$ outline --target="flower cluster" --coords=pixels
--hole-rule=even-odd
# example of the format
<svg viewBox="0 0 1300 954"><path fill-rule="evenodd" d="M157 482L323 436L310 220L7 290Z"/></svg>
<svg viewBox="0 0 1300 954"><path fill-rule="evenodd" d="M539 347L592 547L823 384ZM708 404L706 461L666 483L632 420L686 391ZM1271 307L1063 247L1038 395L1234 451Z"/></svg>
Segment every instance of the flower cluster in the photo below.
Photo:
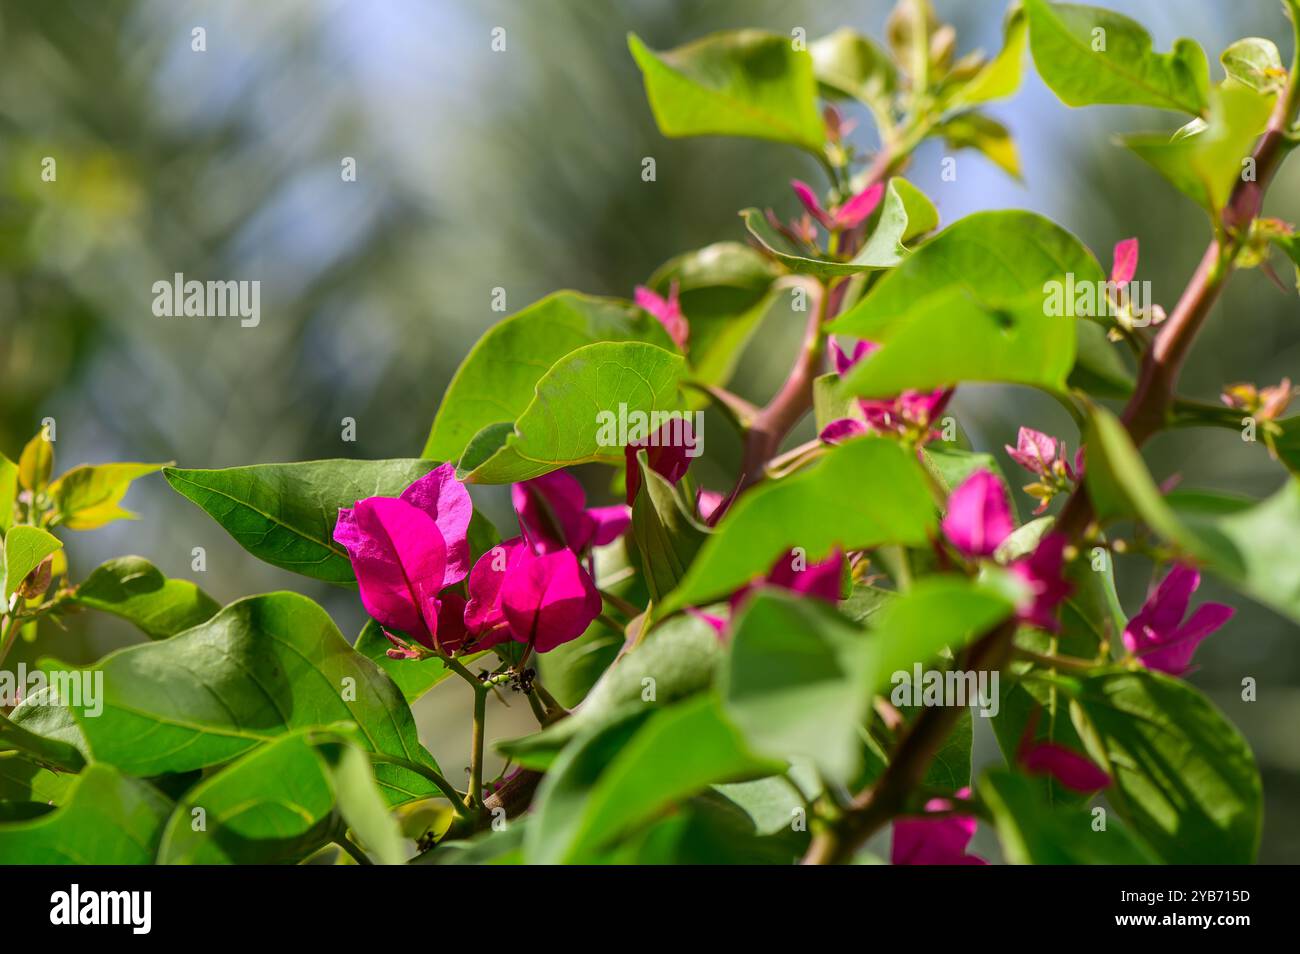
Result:
<svg viewBox="0 0 1300 954"><path fill-rule="evenodd" d="M932 427L942 414L953 394L953 388L928 391L907 390L895 397L887 399L861 399L857 402L863 418L843 418L829 422L818 436L827 443L834 444L869 433L896 434L922 445L934 436ZM848 354L832 339L830 348L836 372L842 376L880 347L871 341L859 341Z"/></svg>

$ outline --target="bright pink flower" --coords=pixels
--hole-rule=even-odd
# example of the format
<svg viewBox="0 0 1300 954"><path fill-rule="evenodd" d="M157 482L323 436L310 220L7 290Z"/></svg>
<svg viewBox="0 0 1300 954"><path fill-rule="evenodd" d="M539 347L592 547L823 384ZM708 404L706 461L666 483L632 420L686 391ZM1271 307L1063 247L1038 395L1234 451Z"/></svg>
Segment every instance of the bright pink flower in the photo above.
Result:
<svg viewBox="0 0 1300 954"><path fill-rule="evenodd" d="M1195 650L1201 641L1224 625L1236 612L1231 606L1215 603L1204 603L1184 622L1192 593L1199 587L1200 572L1184 563L1174 567L1125 628L1123 638L1125 646L1147 668L1178 676L1186 673Z"/></svg>
<svg viewBox="0 0 1300 954"><path fill-rule="evenodd" d="M884 193L884 183L875 183L852 197L846 202L829 211L823 208L814 190L807 184L799 180L792 180L791 185L800 202L811 216L828 231L840 231L853 228L865 221L879 205Z"/></svg>
<svg viewBox="0 0 1300 954"><path fill-rule="evenodd" d="M1083 754L1048 740L1034 743L1022 744L1017 754L1017 760L1025 771L1031 774L1049 774L1067 788L1081 792L1094 792L1108 787L1112 781L1109 775Z"/></svg>
<svg viewBox="0 0 1300 954"><path fill-rule="evenodd" d="M743 587L732 595L730 602L734 614L755 589L764 585L773 586L834 604L840 599L845 561L844 552L836 549L826 560L804 565L801 560L797 560L792 549L780 557L764 577Z"/></svg>
<svg viewBox="0 0 1300 954"><path fill-rule="evenodd" d="M633 504L641 482L636 456L639 450L646 449L648 467L675 486L688 470L693 454L697 447L693 429L689 419L684 417L675 422L671 421L663 425L654 435L629 442L625 447L625 469L626 502L629 507Z"/></svg>
<svg viewBox="0 0 1300 954"><path fill-rule="evenodd" d="M859 340L855 343L851 352L846 353L833 337L830 342L830 352L836 372L841 375L845 374L860 361L871 354L880 347L877 343L865 340Z"/></svg>
<svg viewBox="0 0 1300 954"><path fill-rule="evenodd" d="M1031 428L1021 427L1018 433L1017 447L1013 449L1009 445L1005 445L1006 451L1015 462L1031 473L1041 477L1049 476L1053 466L1064 453L1065 445L1057 439Z"/></svg>
<svg viewBox="0 0 1300 954"><path fill-rule="evenodd" d="M1118 285L1126 285L1133 280L1138 265L1139 253L1139 243L1137 238L1129 238L1116 244L1113 253L1113 264L1110 281Z"/></svg>
<svg viewBox="0 0 1300 954"><path fill-rule="evenodd" d="M354 508L341 508L333 537L348 551L359 586L362 602L372 617L384 627L398 630L431 649L441 640L440 629L454 641L461 629L455 621L456 612L444 612L440 591L463 580L468 570L467 530L473 507L467 492L455 478L453 466L445 463L409 486L399 498L371 497L358 501Z"/></svg>
<svg viewBox="0 0 1300 954"><path fill-rule="evenodd" d="M721 513L720 509L726 499L725 494L700 487L697 491L696 504L698 516L708 526L714 526Z"/></svg>
<svg viewBox="0 0 1300 954"><path fill-rule="evenodd" d="M835 445L848 440L864 436L871 432L867 425L860 421L852 418L842 418L831 421L820 431L819 438L825 443Z"/></svg>
<svg viewBox="0 0 1300 954"><path fill-rule="evenodd" d="M967 853L967 848L977 828L975 816L947 815L939 818L905 818L894 821L890 863L897 865L985 865L988 861ZM936 812L949 811L954 805L949 799L935 798L926 803L925 811ZM955 794L960 798L968 797L970 790L964 787Z"/></svg>
<svg viewBox="0 0 1300 954"><path fill-rule="evenodd" d="M1057 631L1056 609L1072 592L1073 587L1064 577L1064 553L1067 541L1063 534L1051 533L1041 540L1032 554L1013 563L1009 570L1027 584L1032 594L1027 605L1020 608L1017 615L1021 621L1051 632Z"/></svg>
<svg viewBox="0 0 1300 954"><path fill-rule="evenodd" d="M1000 480L992 472L982 469L974 472L949 495L948 510L942 523L943 532L950 542L967 557L990 557L1000 544L1015 528L1006 492Z"/></svg>
<svg viewBox="0 0 1300 954"><path fill-rule="evenodd" d="M689 338L689 324L680 306L678 287L677 281L672 281L667 299L645 286L637 286L635 290L635 301L638 306L649 313L661 323L680 351L686 351Z"/></svg>
<svg viewBox="0 0 1300 954"><path fill-rule="evenodd" d="M512 500L524 537L535 552L545 553L567 548L581 554L590 546L610 543L626 531L630 523L630 513L624 505L587 509L585 492L579 482L568 472L557 470L537 478L512 485Z"/></svg>
<svg viewBox="0 0 1300 954"><path fill-rule="evenodd" d="M538 555L527 552L513 569L506 574L500 590L501 607L513 638L519 642L533 644L538 653L546 652L581 635L602 610L602 600L592 580L569 549Z"/></svg>
<svg viewBox="0 0 1300 954"><path fill-rule="evenodd" d="M531 550L522 537L516 537L499 544L482 555L471 570L467 583L468 600L464 608L464 624L473 636L472 644L475 649L485 649L510 639L511 635L501 603L501 591L508 574L515 569Z"/></svg>

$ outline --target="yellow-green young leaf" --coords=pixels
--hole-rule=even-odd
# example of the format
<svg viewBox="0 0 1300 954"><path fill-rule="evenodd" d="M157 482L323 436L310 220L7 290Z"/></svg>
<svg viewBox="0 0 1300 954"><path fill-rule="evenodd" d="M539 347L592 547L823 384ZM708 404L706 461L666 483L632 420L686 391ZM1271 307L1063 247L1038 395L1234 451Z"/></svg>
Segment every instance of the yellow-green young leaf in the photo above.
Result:
<svg viewBox="0 0 1300 954"><path fill-rule="evenodd" d="M1170 53L1155 53L1151 36L1138 22L1115 12L1091 6L1049 3L1045 0L1026 0L1032 54L1040 76L1065 104L1074 107L1099 104L1144 105L1202 115L1209 104L1209 64L1203 49L1193 39L1177 39Z"/></svg>
<svg viewBox="0 0 1300 954"><path fill-rule="evenodd" d="M365 847L385 864L401 864L408 854L399 831L375 785L367 757L347 739L348 732L341 731L302 730L260 746L189 789L178 802L165 827L158 852L159 864L258 864L295 863L338 836L336 808L354 830L365 830ZM204 826L194 826L195 810L203 810Z"/></svg>
<svg viewBox="0 0 1300 954"><path fill-rule="evenodd" d="M887 53L872 40L846 26L816 41L810 47L816 79L832 97L852 96L872 110L880 129L889 130L893 124L892 101L899 85L897 68Z"/></svg>
<svg viewBox="0 0 1300 954"><path fill-rule="evenodd" d="M622 465L624 456L620 422L632 422L630 415L680 413L685 409L680 387L685 374L685 361L679 353L641 342L601 342L577 349L560 359L538 380L534 398L511 426L491 427L468 447L457 469L464 479L478 483L510 483L530 479L562 467L598 461Z"/></svg>
<svg viewBox="0 0 1300 954"><path fill-rule="evenodd" d="M1172 864L1247 864L1253 862L1259 843L1263 804L1261 780L1250 747L1231 723L1197 690L1181 680L1146 670L1098 673L1071 684L1076 725L1090 752L1115 779L1106 794L1121 816L1164 862Z"/></svg>
<svg viewBox="0 0 1300 954"><path fill-rule="evenodd" d="M1153 166L1176 187L1217 219L1247 168L1253 145L1266 126L1273 109L1275 93L1263 93L1236 82L1227 82L1211 91L1209 123L1196 121L1171 137L1145 134L1125 137L1124 143L1139 156Z"/></svg>
<svg viewBox="0 0 1300 954"><path fill-rule="evenodd" d="M561 754L547 774L536 796L533 821L525 835L525 856L530 863L549 864L592 862L602 848L711 784L766 776L784 770L784 764L751 754L738 730L725 718L714 695L707 694L652 714L640 712L580 737Z"/></svg>
<svg viewBox="0 0 1300 954"><path fill-rule="evenodd" d="M1288 75L1276 46L1271 40L1255 37L1240 39L1230 45L1221 55L1220 60L1227 74L1235 80L1262 93L1279 93L1284 87Z"/></svg>
<svg viewBox="0 0 1300 954"><path fill-rule="evenodd" d="M8 864L131 865L153 864L162 829L172 808L170 801L153 786L144 781L128 778L106 764L91 764L75 780L62 807L32 820L0 824L0 855Z"/></svg>
<svg viewBox="0 0 1300 954"><path fill-rule="evenodd" d="M7 609L10 599L26 576L39 566L43 560L62 547L62 543L50 533L32 526L20 525L12 527L4 537L3 548L4 565L3 582L3 606Z"/></svg>
<svg viewBox="0 0 1300 954"><path fill-rule="evenodd" d="M53 443L46 439L44 429L27 443L22 452L19 461L19 482L24 489L34 491L43 490L48 483L52 472L53 462Z"/></svg>
<svg viewBox="0 0 1300 954"><path fill-rule="evenodd" d="M424 457L439 460L459 461L472 439L488 426L519 417L534 398L537 382L559 359L581 347L601 341L645 341L670 350L676 348L659 322L627 301L593 297L563 290L534 303L494 326L480 339L461 364L446 391L423 452Z"/></svg>
<svg viewBox="0 0 1300 954"><path fill-rule="evenodd" d="M1003 124L981 113L970 112L954 116L946 120L936 128L936 135L942 136L950 149L956 150L966 148L975 149L1004 171L1017 180L1022 179L1018 151L1010 132Z"/></svg>
<svg viewBox="0 0 1300 954"><path fill-rule="evenodd" d="M141 557L125 556L108 561L97 568L75 589L69 601L75 605L116 615L133 623L152 639L163 639L206 621L219 611L220 605L191 581L167 578L155 567Z"/></svg>
<svg viewBox="0 0 1300 954"><path fill-rule="evenodd" d="M902 243L931 230L938 225L938 214L932 203L920 190L902 178L892 178L887 186L877 225L859 252L848 262L840 262L807 256L773 228L763 213L756 209L745 210L740 213L750 234L766 251L795 273L820 276L847 276L896 266L910 254Z"/></svg>
<svg viewBox="0 0 1300 954"><path fill-rule="evenodd" d="M676 282L682 310L689 323L688 360L692 381L721 387L728 382L746 345L780 292L774 281L781 271L771 260L750 246L736 242L720 242L673 258L658 268L645 284L665 297Z"/></svg>
<svg viewBox="0 0 1300 954"><path fill-rule="evenodd" d="M1117 821L1111 819L1103 829L1094 828L1092 813L1084 807L1055 805L1049 798L1046 779L1026 777L1004 769L991 769L978 782L979 795L991 812L1006 859L1013 864L1064 865L1144 865L1158 863L1147 848Z"/></svg>
<svg viewBox="0 0 1300 954"><path fill-rule="evenodd" d="M13 522L19 482L19 467L2 454L0 454L0 538L9 529Z"/></svg>
<svg viewBox="0 0 1300 954"><path fill-rule="evenodd" d="M131 774L145 776L188 771L224 763L295 729L352 721L360 728L362 743L371 751L436 769L436 763L419 742L414 720L399 691L378 668L350 647L325 612L305 596L284 592L247 598L232 604L206 622L166 640L129 647L104 657L95 668L104 675L98 715L86 704L70 706L95 760L109 762ZM439 795L439 789L426 776L397 765L376 765L376 775L390 805Z"/></svg>
<svg viewBox="0 0 1300 954"><path fill-rule="evenodd" d="M49 492L55 503L59 525L75 530L94 529L119 519L133 519L135 515L119 506L132 481L142 476L161 470L167 464L133 463L112 463L100 465L78 465L62 475L49 486Z"/></svg>
<svg viewBox="0 0 1300 954"><path fill-rule="evenodd" d="M924 545L936 524L936 511L922 470L915 458L893 441L867 437L833 448L817 462L788 477L765 481L741 497L708 538L679 586L658 610L659 616L691 605L700 606L726 595L770 569L777 559L793 547L800 547L809 563L824 559L835 549L862 549L887 544Z"/></svg>
<svg viewBox="0 0 1300 954"><path fill-rule="evenodd" d="M998 381L1062 390L1075 360L1077 334L1074 316L1079 306L1064 293L1070 277L1077 288L1096 287L1104 278L1096 259L1073 235L1043 217L1024 211L981 212L961 219L918 248L904 263L886 274L865 297L831 324L832 331L880 342L883 346L845 376L845 392L864 397L889 397L908 389L930 389L968 381Z"/></svg>
<svg viewBox="0 0 1300 954"><path fill-rule="evenodd" d="M817 104L817 86L809 53L795 50L789 37L755 30L723 31L661 53L651 50L634 34L629 34L629 47L642 73L650 105L661 132L671 138L701 135L741 136L790 143L820 155L826 136Z"/></svg>
<svg viewBox="0 0 1300 954"><path fill-rule="evenodd" d="M1027 39L1027 23L1023 8L1013 4L1009 9L1004 27L1004 37L1002 50L970 79L961 81L942 91L938 97L942 110L947 113L966 109L971 106L1012 96L1019 88L1023 73L1024 56Z"/></svg>

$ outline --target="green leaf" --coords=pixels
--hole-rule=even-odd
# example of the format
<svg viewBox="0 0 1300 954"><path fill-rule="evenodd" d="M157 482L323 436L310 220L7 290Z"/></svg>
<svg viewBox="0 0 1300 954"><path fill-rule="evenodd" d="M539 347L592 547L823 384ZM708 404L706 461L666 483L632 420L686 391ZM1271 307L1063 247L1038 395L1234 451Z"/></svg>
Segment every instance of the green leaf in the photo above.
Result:
<svg viewBox="0 0 1300 954"><path fill-rule="evenodd" d="M346 550L332 539L339 510L369 496L397 496L414 481L439 465L436 461L407 459L376 461L337 459L296 463L256 465L215 470L164 469L163 474L174 489L206 511L250 553L269 564L316 579L339 584L351 584L356 580Z"/></svg>
<svg viewBox="0 0 1300 954"><path fill-rule="evenodd" d="M1139 518L1168 542L1253 599L1293 619L1300 620L1300 562L1293 542L1300 533L1300 480L1291 477L1272 497L1252 506L1248 501L1221 499L1216 509L1181 507L1176 511L1160 492L1121 423L1108 410L1094 407L1087 436L1088 462L1085 481L1094 509L1101 519Z"/></svg>
<svg viewBox="0 0 1300 954"><path fill-rule="evenodd" d="M632 507L632 529L644 576L651 598L657 602L677 586L708 536L708 531L685 508L675 487L649 467L647 451L637 451L636 458L641 477L641 484Z"/></svg>
<svg viewBox="0 0 1300 954"><path fill-rule="evenodd" d="M591 297L568 290L550 295L496 324L480 339L457 369L438 410L422 456L439 460L460 461L470 441L487 426L516 419L532 402L539 379L560 359L583 346L602 341L644 341L671 350L675 346L659 322L625 300Z"/></svg>
<svg viewBox="0 0 1300 954"><path fill-rule="evenodd" d="M3 541L4 570L3 579L3 605L0 609L7 608L11 598L28 574L35 569L51 554L62 547L62 543L50 533L33 526L20 525L10 528Z"/></svg>
<svg viewBox="0 0 1300 954"><path fill-rule="evenodd" d="M1092 812L1080 807L1066 807L1049 803L1043 780L1032 779L1004 770L991 770L982 776L978 785L978 793L992 813L1004 854L1011 864L1064 865L1097 864L1140 865L1156 863L1148 850L1131 836L1117 821L1108 820L1104 829L1095 830Z"/></svg>
<svg viewBox="0 0 1300 954"><path fill-rule="evenodd" d="M845 27L815 41L810 48L817 80L833 94L855 98L871 109L882 129L892 127L892 100L899 87L898 70L887 53L872 40L849 28Z"/></svg>
<svg viewBox="0 0 1300 954"><path fill-rule="evenodd" d="M86 761L77 745L71 740L59 737L57 724L50 722L50 718L58 718L57 714L52 714L45 719L35 718L29 714L36 711L30 703L15 708L8 716L0 715L0 749L21 752L41 763L72 772L79 771ZM55 734L50 733L49 729L55 729Z"/></svg>
<svg viewBox="0 0 1300 954"><path fill-rule="evenodd" d="M79 776L67 772L51 770L42 766L36 761L23 757L16 753L11 752L0 755L0 803L31 803L44 806L57 806L65 803L69 791Z"/></svg>
<svg viewBox="0 0 1300 954"><path fill-rule="evenodd" d="M110 613L131 622L152 639L163 639L206 621L219 611L220 605L189 580L167 579L158 569L140 556L124 556L109 561L96 568L75 590L68 601L74 605Z"/></svg>
<svg viewBox="0 0 1300 954"><path fill-rule="evenodd" d="M1010 132L1004 124L979 112L967 112L951 117L936 127L935 134L943 137L948 147L953 150L968 148L978 151L1017 181L1022 179L1018 151Z"/></svg>
<svg viewBox="0 0 1300 954"><path fill-rule="evenodd" d="M95 764L87 767L69 790L65 804L53 811L33 820L0 824L0 855L8 864L138 865L152 863L163 826L171 809L171 803L148 783L122 776L109 765Z"/></svg>
<svg viewBox="0 0 1300 954"><path fill-rule="evenodd" d="M682 583L657 610L662 615L692 605L700 606L724 596L768 571L777 559L793 547L801 547L809 564L827 558L834 549L863 549L889 543L923 546L936 526L935 507L918 462L895 442L867 437L836 446L815 463L785 478L764 481L739 499L705 543Z"/></svg>
<svg viewBox="0 0 1300 954"><path fill-rule="evenodd" d="M109 762L130 774L144 776L192 770L232 760L264 742L300 728L355 721L367 749L437 769L435 762L419 743L414 720L398 690L375 665L350 648L326 613L309 599L291 592L250 597L229 605L209 621L166 640L125 648L102 659L95 668L103 673L103 712L96 717L74 704L73 713L96 760ZM376 774L391 804L439 794L437 788L422 776L400 766L376 765Z"/></svg>
<svg viewBox="0 0 1300 954"><path fill-rule="evenodd" d="M681 308L689 323L688 359L692 380L704 384L722 386L728 382L745 346L770 308L778 293L773 283L779 272L769 259L750 246L734 242L721 242L676 257L663 264L647 281L647 286L666 296L675 281L679 291Z"/></svg>
<svg viewBox="0 0 1300 954"><path fill-rule="evenodd" d="M1091 321L1077 321L1076 360L1068 381L1070 388L1082 390L1096 397L1124 399L1131 395L1135 385L1133 376L1122 358L1116 345L1109 341L1106 330L1101 324Z"/></svg>
<svg viewBox="0 0 1300 954"><path fill-rule="evenodd" d="M386 651L394 646L384 635L381 626L373 620L368 620L358 636L355 646L357 652L371 661L385 672L402 693L404 699L410 705L452 673L437 656L419 660L411 659L393 659L388 656Z"/></svg>
<svg viewBox="0 0 1300 954"><path fill-rule="evenodd" d="M1216 220L1229 200L1237 183L1242 180L1244 165L1258 136L1264 131L1273 110L1274 95L1261 93L1247 86L1227 83L1211 90L1209 123L1195 123L1172 136L1143 134L1124 137L1124 144L1153 166L1180 191L1194 200Z"/></svg>
<svg viewBox="0 0 1300 954"><path fill-rule="evenodd" d="M1280 93L1285 86L1287 74L1276 45L1271 40L1250 36L1234 42L1221 54L1220 59L1229 77L1261 93Z"/></svg>
<svg viewBox="0 0 1300 954"><path fill-rule="evenodd" d="M1173 864L1251 864L1258 846L1262 816L1262 786L1251 749L1235 728L1197 690L1179 680L1154 672L1142 670L1100 673L1080 680L1075 701L1087 720L1075 723L1091 752L1115 779L1107 793L1119 813L1165 862Z"/></svg>
<svg viewBox="0 0 1300 954"><path fill-rule="evenodd" d="M1004 26L1003 48L971 78L941 93L938 100L945 113L966 109L971 106L1009 97L1019 89L1023 73L1024 55L1027 38L1027 22L1022 8L1013 5L1009 10Z"/></svg>
<svg viewBox="0 0 1300 954"><path fill-rule="evenodd" d="M1072 107L1100 104L1143 105L1201 115L1209 104L1209 65L1204 52L1194 40L1178 39L1169 54L1155 53L1151 35L1136 21L1110 10L1073 4L1050 4L1043 0L1026 0L1032 55L1041 77L1063 102Z"/></svg>
<svg viewBox="0 0 1300 954"><path fill-rule="evenodd" d="M741 736L720 712L716 698L707 694L654 714L639 713L578 739L560 755L540 786L535 800L535 822L525 834L525 858L533 864L581 863L592 859L602 847L711 783L768 775L784 766L750 754Z"/></svg>
<svg viewBox="0 0 1300 954"><path fill-rule="evenodd" d="M259 746L185 792L169 818L158 851L159 864L270 864L298 862L337 836L336 806L345 802L358 812L381 848L377 852L386 863L401 864L407 857L400 835L371 776L366 756L361 751L318 730L302 730ZM194 824L201 809L203 825Z"/></svg>
<svg viewBox="0 0 1300 954"><path fill-rule="evenodd" d="M914 665L927 663L946 648L958 649L1013 612L1015 603L996 585L975 583L960 577L932 576L920 581L907 594L890 601L872 619L871 629L865 634L826 605L774 589L761 591L750 599L735 625L721 689L727 713L757 751L775 757L811 759L826 778L843 783L859 771L862 751L860 737L874 696L897 684L899 672L912 679Z"/></svg>
<svg viewBox="0 0 1300 954"><path fill-rule="evenodd" d="M684 411L680 390L686 363L679 353L641 342L602 342L576 349L555 363L537 383L535 397L509 430L500 432L491 454L471 462L462 459L460 470L467 481L479 483L509 483L527 480L566 466L599 461L621 465L625 456L616 423L627 415ZM607 428L606 417L615 424Z"/></svg>
<svg viewBox="0 0 1300 954"><path fill-rule="evenodd" d="M52 443L47 437L46 427L40 430L25 446L19 458L19 483L25 490L40 491L45 489L51 476L53 464L53 454Z"/></svg>
<svg viewBox="0 0 1300 954"><path fill-rule="evenodd" d="M800 253L791 242L773 228L763 213L756 209L743 210L741 216L750 234L766 251L795 273L819 276L847 276L896 266L910 254L901 242L932 229L938 225L938 214L930 200L919 190L902 178L892 178L887 186L877 227L854 258L846 262L815 258Z"/></svg>
<svg viewBox="0 0 1300 954"><path fill-rule="evenodd" d="M542 769L547 767L562 747L579 734L607 725L628 713L656 709L701 692L711 685L722 650L718 635L708 623L691 616L677 616L651 629L640 644L609 667L592 688L582 705L569 717L533 735L497 743L498 749L525 766Z"/></svg>
<svg viewBox="0 0 1300 954"><path fill-rule="evenodd" d="M843 783L857 771L860 755L860 732L872 699L867 686L869 645L865 634L821 601L801 598L783 591L767 588L748 598L732 629L732 636L723 669L720 690L726 715L741 731L754 750L774 758L810 760L826 779Z"/></svg>
<svg viewBox="0 0 1300 954"><path fill-rule="evenodd" d="M788 143L820 155L826 137L817 104L813 62L808 53L794 49L789 37L753 30L719 32L665 52L652 51L634 34L629 34L629 47L643 75L647 96L660 131L669 138L702 135L742 136Z"/></svg>
<svg viewBox="0 0 1300 954"><path fill-rule="evenodd" d="M0 538L6 533L13 524L15 505L18 491L19 467L2 454L0 454Z"/></svg>
<svg viewBox="0 0 1300 954"><path fill-rule="evenodd" d="M134 519L136 515L118 506L134 480L162 469L165 464L127 463L111 463L100 465L80 465L69 470L52 483L48 489L58 513L58 524L72 530L85 530L94 529L119 519Z"/></svg>
<svg viewBox="0 0 1300 954"><path fill-rule="evenodd" d="M1077 285L1103 280L1103 274L1093 255L1071 234L1038 215L1020 210L977 213L958 221L921 246L900 266L885 275L861 301L834 321L830 330L879 342L883 346L846 376L845 389L862 397L889 397L907 389L930 389L969 380L1021 383L1062 391L1076 355L1075 302L1059 301L1060 309L1050 307L1057 284L1072 274Z"/></svg>

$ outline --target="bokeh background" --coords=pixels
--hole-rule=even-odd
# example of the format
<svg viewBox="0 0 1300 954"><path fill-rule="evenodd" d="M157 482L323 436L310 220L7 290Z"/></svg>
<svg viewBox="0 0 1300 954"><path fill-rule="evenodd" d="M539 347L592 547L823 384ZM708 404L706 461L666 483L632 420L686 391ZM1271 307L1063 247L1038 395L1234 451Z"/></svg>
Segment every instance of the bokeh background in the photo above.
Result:
<svg viewBox="0 0 1300 954"><path fill-rule="evenodd" d="M755 26L816 37L845 23L881 37L888 0L529 0L360 0L181 2L175 0L7 1L0 8L0 449L13 458L46 416L57 420L56 465L113 460L174 460L194 468L333 457L382 458L418 455L447 381L472 343L495 319L490 290L505 287L511 312L559 287L622 297L676 252L743 235L736 210L757 204L792 213L791 176L818 181L815 164L792 148L740 140L665 141L656 131L624 39L630 29L661 49L721 28ZM1174 128L1181 119L1145 109L1065 109L1029 70L1021 93L990 110L1015 131L1025 175L1018 184L972 153L959 154L957 181L940 181L941 144L927 143L907 174L936 201L946 223L981 208L1027 207L1064 223L1107 261L1114 241L1136 234L1143 244L1140 274L1169 308L1201 255L1209 229L1202 213L1112 140L1119 131ZM1203 646L1193 678L1249 736L1263 769L1268 811L1261 860L1300 861L1300 633L1294 625L1207 582L1200 595L1238 604L1239 616ZM251 559L204 515L155 477L141 481L126 501L141 519L72 537L68 547L75 576L122 552L141 553L171 575L193 577L221 602L284 587L318 598L350 636L363 622L357 599ZM1186 394L1213 401L1224 382L1300 378L1300 302L1254 272L1237 276L1202 337L1183 380ZM1283 482L1283 470L1233 432L1192 431L1160 437L1147 451L1156 478L1263 495ZM1108 0L1152 29L1161 50L1182 34L1198 39L1212 57L1243 35L1269 36L1290 56L1289 30L1276 2ZM953 409L978 447L998 449L1025 423L1075 438L1068 418L1048 400L1020 389L962 387ZM260 279L262 324L242 329L236 320L154 318L151 285L180 271L190 278ZM778 305L747 352L733 387L750 399L765 400L779 383L797 345L803 319ZM424 739L450 772L464 760L468 694L449 684L416 705ZM78 617L20 651L86 663L135 637L108 621ZM998 48L1004 0L935 0L940 14L959 28L959 50ZM712 420L702 482L727 486L739 444ZM1300 163L1290 163L1271 192L1268 213L1300 220ZM1146 594L1149 567L1121 565L1121 591L1131 612ZM526 706L494 712L493 734L527 730ZM475 493L503 529L512 520L502 492ZM1258 679L1258 702L1241 701L1241 679ZM657 182L640 180L642 157L656 157ZM191 573L192 547L207 549L207 571ZM41 181L43 157L57 159L57 182ZM491 51L492 28L506 28L506 51ZM357 182L342 181L342 158L356 159ZM206 53L190 49L193 28L206 29ZM978 757L998 757L982 726ZM342 418L356 420L356 442L342 440ZM858 141L871 145L870 120L863 114ZM975 847L997 854L983 830Z"/></svg>

